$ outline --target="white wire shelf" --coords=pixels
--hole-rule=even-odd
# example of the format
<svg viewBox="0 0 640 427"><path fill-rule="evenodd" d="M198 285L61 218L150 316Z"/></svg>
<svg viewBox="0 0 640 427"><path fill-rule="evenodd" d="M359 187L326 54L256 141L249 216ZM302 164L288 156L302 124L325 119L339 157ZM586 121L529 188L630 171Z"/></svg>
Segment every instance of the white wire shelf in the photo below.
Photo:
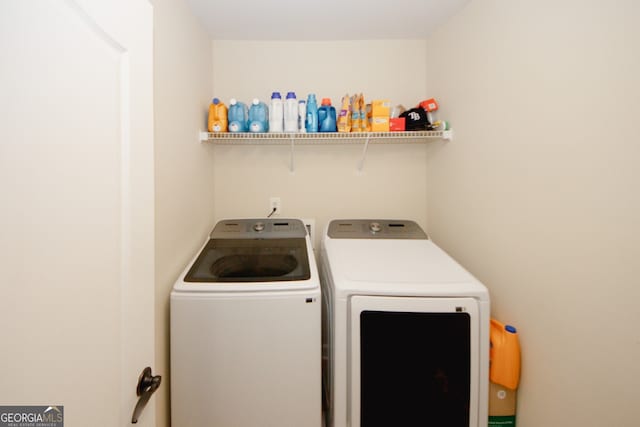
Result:
<svg viewBox="0 0 640 427"><path fill-rule="evenodd" d="M287 145L291 144L300 145L350 144L370 143L391 144L414 143L423 143L430 139L437 139L452 140L452 129L444 131L417 131L395 132L365 132L343 133L336 132L322 133L244 133L222 133L200 132L200 140L213 142L214 144L243 145Z"/></svg>

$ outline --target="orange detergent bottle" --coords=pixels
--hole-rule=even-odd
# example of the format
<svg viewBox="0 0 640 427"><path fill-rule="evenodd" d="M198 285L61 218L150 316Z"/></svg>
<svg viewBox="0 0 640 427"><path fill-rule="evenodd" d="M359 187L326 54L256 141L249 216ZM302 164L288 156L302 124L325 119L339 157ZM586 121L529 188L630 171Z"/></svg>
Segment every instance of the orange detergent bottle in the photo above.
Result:
<svg viewBox="0 0 640 427"><path fill-rule="evenodd" d="M214 98L209 108L208 123L208 132L227 132L228 123L227 108L224 103L219 100L218 98Z"/></svg>
<svg viewBox="0 0 640 427"><path fill-rule="evenodd" d="M488 426L515 426L516 414L516 390L519 384L520 372L520 346L516 328L510 325L506 325L494 319L491 319L490 330L490 373L489 419Z"/></svg>

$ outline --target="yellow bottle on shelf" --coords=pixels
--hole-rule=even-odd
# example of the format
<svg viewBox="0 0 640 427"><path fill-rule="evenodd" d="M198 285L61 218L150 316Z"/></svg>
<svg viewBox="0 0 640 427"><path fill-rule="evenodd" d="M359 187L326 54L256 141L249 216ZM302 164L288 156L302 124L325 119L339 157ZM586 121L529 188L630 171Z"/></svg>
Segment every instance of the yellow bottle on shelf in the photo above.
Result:
<svg viewBox="0 0 640 427"><path fill-rule="evenodd" d="M208 132L227 132L228 125L227 106L217 98L214 98L209 108L208 123Z"/></svg>

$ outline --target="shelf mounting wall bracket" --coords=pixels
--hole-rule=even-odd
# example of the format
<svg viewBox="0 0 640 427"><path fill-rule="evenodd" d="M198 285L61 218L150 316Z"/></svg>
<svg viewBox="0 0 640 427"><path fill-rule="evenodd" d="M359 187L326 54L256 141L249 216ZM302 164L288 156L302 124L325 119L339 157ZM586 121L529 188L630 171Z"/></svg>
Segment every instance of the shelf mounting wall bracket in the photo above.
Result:
<svg viewBox="0 0 640 427"><path fill-rule="evenodd" d="M370 137L371 136L367 135L365 142L363 151L361 159L358 166L358 172L362 172L363 169L366 156L370 139Z"/></svg>
<svg viewBox="0 0 640 427"><path fill-rule="evenodd" d="M290 165L289 169L292 174L295 172L294 157L294 143L295 139L294 138L294 134L291 134L290 139Z"/></svg>

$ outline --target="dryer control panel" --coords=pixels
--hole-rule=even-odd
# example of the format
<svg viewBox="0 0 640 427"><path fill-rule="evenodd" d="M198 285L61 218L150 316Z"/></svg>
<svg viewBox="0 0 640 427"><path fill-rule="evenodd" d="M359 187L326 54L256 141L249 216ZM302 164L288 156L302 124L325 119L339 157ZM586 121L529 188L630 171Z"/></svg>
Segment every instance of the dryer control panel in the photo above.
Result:
<svg viewBox="0 0 640 427"><path fill-rule="evenodd" d="M364 219L359 219L355 220L334 220L330 222L328 229L328 237L338 239L428 239L427 235L415 221L404 220Z"/></svg>

